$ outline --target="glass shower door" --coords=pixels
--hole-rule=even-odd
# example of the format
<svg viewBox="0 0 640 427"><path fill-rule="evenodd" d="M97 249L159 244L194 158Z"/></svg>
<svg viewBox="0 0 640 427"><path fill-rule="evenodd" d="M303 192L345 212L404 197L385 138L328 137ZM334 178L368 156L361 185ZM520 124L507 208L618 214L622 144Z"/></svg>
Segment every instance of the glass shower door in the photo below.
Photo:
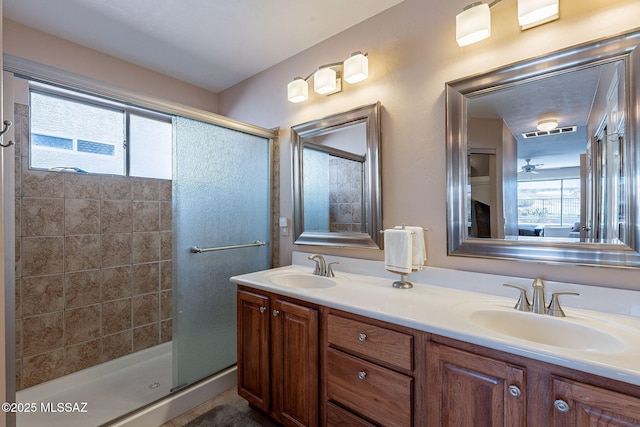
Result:
<svg viewBox="0 0 640 427"><path fill-rule="evenodd" d="M229 282L230 276L270 268L270 250L268 244L235 248L225 247L270 241L270 141L265 138L177 116L174 120L173 233L173 296L174 300L173 331L173 380L175 390L236 364L236 319L235 286ZM214 251L193 252L193 246Z"/></svg>

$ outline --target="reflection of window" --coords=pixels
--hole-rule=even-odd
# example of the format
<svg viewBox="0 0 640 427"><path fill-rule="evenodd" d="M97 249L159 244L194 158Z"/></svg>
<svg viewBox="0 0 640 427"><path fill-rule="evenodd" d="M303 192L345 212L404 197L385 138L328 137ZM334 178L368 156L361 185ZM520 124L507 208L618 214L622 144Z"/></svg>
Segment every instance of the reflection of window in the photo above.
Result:
<svg viewBox="0 0 640 427"><path fill-rule="evenodd" d="M58 170L80 170L92 173L171 179L172 169L172 126L170 117L141 109L78 93L37 84L32 84L30 92L31 121L30 126L30 167L37 169Z"/></svg>
<svg viewBox="0 0 640 427"><path fill-rule="evenodd" d="M535 181L523 181L517 183L518 195L518 222L551 225L555 225L563 227L571 226L580 221L580 179L556 179L558 180Z"/></svg>

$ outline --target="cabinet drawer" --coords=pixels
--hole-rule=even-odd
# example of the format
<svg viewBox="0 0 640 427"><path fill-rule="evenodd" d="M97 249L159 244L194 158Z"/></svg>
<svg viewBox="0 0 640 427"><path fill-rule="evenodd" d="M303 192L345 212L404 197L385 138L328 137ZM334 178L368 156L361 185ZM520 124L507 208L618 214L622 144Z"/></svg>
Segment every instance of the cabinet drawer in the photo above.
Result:
<svg viewBox="0 0 640 427"><path fill-rule="evenodd" d="M369 359L396 366L402 369L413 370L413 337L410 335L358 321L331 314L327 318L328 326L328 340L329 344L364 356Z"/></svg>
<svg viewBox="0 0 640 427"><path fill-rule="evenodd" d="M327 394L329 399L339 403L354 412L374 422L387 426L410 426L412 422L412 393L413 379L407 376L360 359L334 349L328 349L327 356Z"/></svg>
<svg viewBox="0 0 640 427"><path fill-rule="evenodd" d="M327 405L327 421L326 425L329 427L375 427L374 425L339 407L329 402Z"/></svg>

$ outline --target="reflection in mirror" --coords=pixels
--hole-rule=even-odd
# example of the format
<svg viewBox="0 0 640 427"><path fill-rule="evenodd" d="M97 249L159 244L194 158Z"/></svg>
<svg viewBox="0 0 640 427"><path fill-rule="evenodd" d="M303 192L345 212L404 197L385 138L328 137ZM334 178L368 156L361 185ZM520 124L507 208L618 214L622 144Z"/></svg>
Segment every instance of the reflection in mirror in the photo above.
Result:
<svg viewBox="0 0 640 427"><path fill-rule="evenodd" d="M292 127L293 147L294 225L296 244L373 247L379 247L379 230L381 226L381 216L379 162L379 103Z"/></svg>
<svg viewBox="0 0 640 427"><path fill-rule="evenodd" d="M449 200L448 215L448 248L451 255L476 256L578 264L640 267L640 226L638 190L639 166L638 140L638 80L640 32L574 48L447 84L447 139Z"/></svg>

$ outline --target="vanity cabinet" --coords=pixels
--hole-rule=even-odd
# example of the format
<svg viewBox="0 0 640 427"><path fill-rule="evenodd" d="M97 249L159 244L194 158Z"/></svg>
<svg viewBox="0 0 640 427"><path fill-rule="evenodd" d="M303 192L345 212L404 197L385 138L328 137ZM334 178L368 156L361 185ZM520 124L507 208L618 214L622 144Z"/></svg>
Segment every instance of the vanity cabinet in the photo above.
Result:
<svg viewBox="0 0 640 427"><path fill-rule="evenodd" d="M238 394L254 406L271 415L274 419L287 426L317 426L319 418L318 411L319 393L318 360L319 352L318 309L312 306L273 294L257 292L239 287L237 294L238 348Z"/></svg>
<svg viewBox="0 0 640 427"><path fill-rule="evenodd" d="M525 371L523 367L431 342L427 347L427 397L428 403L427 424L431 426L448 426L452 427L477 425L482 419L482 425L499 426L525 426L526 400Z"/></svg>
<svg viewBox="0 0 640 427"><path fill-rule="evenodd" d="M562 378L552 378L552 394L554 401L554 406L551 417L551 427L607 426L640 426L640 398L627 395Z"/></svg>
<svg viewBox="0 0 640 427"><path fill-rule="evenodd" d="M414 376L414 335L410 332L396 329L389 325L350 316L344 313L330 312L326 317L326 325L327 337L325 349L326 359L326 424L330 426L374 425L395 426L414 426L414 406L413 401L415 381Z"/></svg>

